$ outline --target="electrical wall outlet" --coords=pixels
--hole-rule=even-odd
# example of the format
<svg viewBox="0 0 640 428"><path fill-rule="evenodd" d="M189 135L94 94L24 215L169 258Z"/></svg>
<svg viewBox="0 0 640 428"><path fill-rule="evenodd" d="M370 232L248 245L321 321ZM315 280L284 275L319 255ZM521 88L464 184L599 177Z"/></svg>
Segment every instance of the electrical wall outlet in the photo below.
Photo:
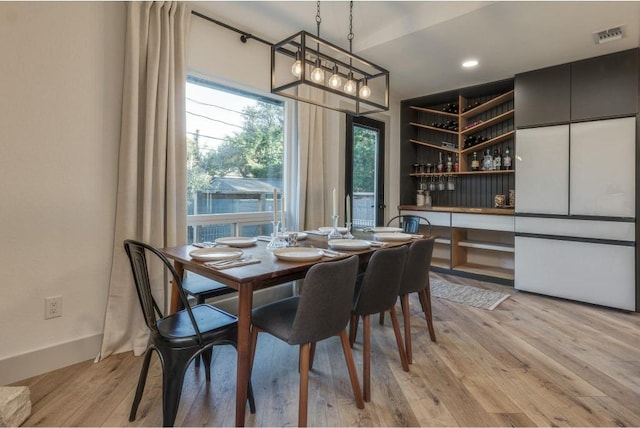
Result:
<svg viewBox="0 0 640 428"><path fill-rule="evenodd" d="M53 296L45 298L45 313L44 318L49 319L62 316L62 296Z"/></svg>

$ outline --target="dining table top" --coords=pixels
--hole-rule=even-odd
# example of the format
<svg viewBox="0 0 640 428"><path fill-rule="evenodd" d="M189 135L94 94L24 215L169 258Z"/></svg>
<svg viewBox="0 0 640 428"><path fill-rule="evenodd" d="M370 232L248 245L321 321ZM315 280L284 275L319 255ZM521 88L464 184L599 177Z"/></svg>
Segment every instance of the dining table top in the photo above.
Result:
<svg viewBox="0 0 640 428"><path fill-rule="evenodd" d="M229 287L237 289L243 284L251 282L255 290L291 280L303 278L306 273L311 266L320 262L335 260L353 255L359 255L365 264L370 256L376 249L402 245L417 239L424 238L424 235L412 235L408 240L398 240L381 242L375 240L375 233L364 230L357 230L353 232L355 238L373 243L368 248L362 249L332 251L331 255L325 255L316 260L292 261L285 261L277 258L273 251L267 248L268 242L259 239L255 245L239 248L245 255L261 262L219 270L209 266L203 261L196 260L190 256L191 251L198 249L195 245L188 245L162 249L163 253L168 257L182 264L186 269L215 279ZM298 247L326 250L330 249L329 240L325 234L315 233L307 230L305 239L298 240Z"/></svg>

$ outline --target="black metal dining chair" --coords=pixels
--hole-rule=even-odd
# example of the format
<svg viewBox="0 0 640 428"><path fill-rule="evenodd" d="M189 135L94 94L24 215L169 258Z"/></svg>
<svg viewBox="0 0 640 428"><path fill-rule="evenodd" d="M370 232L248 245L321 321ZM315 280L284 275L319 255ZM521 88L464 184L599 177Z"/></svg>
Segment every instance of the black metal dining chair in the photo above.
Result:
<svg viewBox="0 0 640 428"><path fill-rule="evenodd" d="M391 316L395 336L403 369L409 371L405 350L395 309L395 305L398 295L408 249L404 245L402 246L377 250L371 257L353 300L353 306L350 324L350 344L353 345L356 337L359 318L363 319L363 395L366 402L371 401L371 339L370 316L374 314L389 311Z"/></svg>
<svg viewBox="0 0 640 428"><path fill-rule="evenodd" d="M291 297L253 309L252 314L252 349L251 368L254 359L259 332L266 332L291 345L300 345L299 372L300 377L298 426L307 426L308 386L310 369L316 342L334 336L340 336L344 355L357 407L363 409L364 405L354 362L346 331L346 326L349 320L358 266L358 256L352 256L346 259L316 264L310 268L305 277L300 296Z"/></svg>
<svg viewBox="0 0 640 428"><path fill-rule="evenodd" d="M237 333L237 317L203 303L190 308L181 280L173 266L163 254L153 246L135 240L124 240L124 246L130 262L137 293L145 321L150 333L147 347L129 420L134 421L143 394L151 358L154 351L158 353L162 367L163 379L162 395L163 409L163 426L170 426L174 424L179 404L184 377L187 367L196 356L202 355L205 367L206 381L210 381L211 348L215 345L231 345L236 347ZM157 257L168 271L177 289L179 297L184 309L170 315L163 315L152 293L147 257L148 254ZM248 398L251 412L255 414L255 404L250 381L248 387Z"/></svg>
<svg viewBox="0 0 640 428"><path fill-rule="evenodd" d="M433 323L429 277L430 266L435 242L435 238L420 240L414 242L410 245L399 291L399 295L402 308L404 324L404 333L406 355L409 364L413 363L409 299L410 293L417 293L424 313L431 341L436 342L435 332ZM380 315L380 324L384 323L383 312Z"/></svg>
<svg viewBox="0 0 640 428"><path fill-rule="evenodd" d="M387 226L392 226L397 219L399 225L405 233L415 234L419 233L420 227L422 223L428 227L427 231L430 236L431 232L431 225L430 221L426 218L421 216L413 215L399 215L394 217L393 217L387 222Z"/></svg>

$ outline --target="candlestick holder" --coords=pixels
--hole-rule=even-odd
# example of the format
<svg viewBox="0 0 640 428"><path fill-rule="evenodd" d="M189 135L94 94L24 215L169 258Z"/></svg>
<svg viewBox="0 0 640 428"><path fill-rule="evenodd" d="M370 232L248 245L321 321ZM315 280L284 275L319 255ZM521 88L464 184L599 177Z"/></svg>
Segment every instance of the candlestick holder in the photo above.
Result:
<svg viewBox="0 0 640 428"><path fill-rule="evenodd" d="M347 222L346 225L347 231L344 237L346 239L354 239L354 237L351 233L352 224L351 222Z"/></svg>
<svg viewBox="0 0 640 428"><path fill-rule="evenodd" d="M335 214L332 218L333 222L332 227L333 227L331 232L329 233L328 238L329 240L336 239L341 239L342 237L341 233L338 230L338 222L339 216Z"/></svg>
<svg viewBox="0 0 640 428"><path fill-rule="evenodd" d="M272 239L268 244L267 249L271 250L279 248L282 248L287 246L286 242L283 240L278 232L279 228L280 221L272 221L273 228L271 233Z"/></svg>

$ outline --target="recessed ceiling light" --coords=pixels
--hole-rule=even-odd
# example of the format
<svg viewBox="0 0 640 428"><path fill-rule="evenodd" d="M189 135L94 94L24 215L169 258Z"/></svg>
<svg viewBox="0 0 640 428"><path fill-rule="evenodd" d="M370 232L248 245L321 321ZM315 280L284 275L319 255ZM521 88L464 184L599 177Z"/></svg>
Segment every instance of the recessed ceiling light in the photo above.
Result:
<svg viewBox="0 0 640 428"><path fill-rule="evenodd" d="M462 63L462 66L466 68L470 68L475 67L480 63L477 60L473 59L469 60L467 60Z"/></svg>

